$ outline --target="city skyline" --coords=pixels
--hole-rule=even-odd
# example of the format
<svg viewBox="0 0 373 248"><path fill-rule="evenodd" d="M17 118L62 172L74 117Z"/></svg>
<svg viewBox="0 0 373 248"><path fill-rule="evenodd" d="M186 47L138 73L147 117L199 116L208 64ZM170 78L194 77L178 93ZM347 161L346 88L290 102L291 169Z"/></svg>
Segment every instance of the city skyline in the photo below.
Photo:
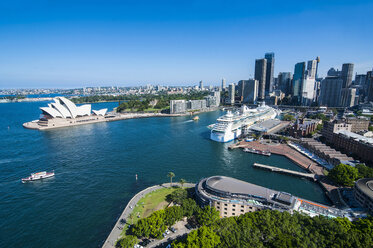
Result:
<svg viewBox="0 0 373 248"><path fill-rule="evenodd" d="M274 78L281 72L293 72L295 64L321 56L318 75L324 77L331 67L342 70L342 63L354 63L353 75L367 72L373 68L373 62L370 41L373 35L368 31L373 18L366 13L373 9L373 4L366 1L336 1L305 3L299 3L295 1L255 3L235 2L227 4L222 1L206 2L171 3L167 1L140 3L126 1L107 4L98 1L90 2L89 6L83 2L45 3L41 1L31 4L21 1L17 2L1 2L0 7L0 32L2 36L0 43L2 54L0 58L0 88L67 88L110 85L121 86L137 86L149 83L165 85L196 85L202 80L205 85L220 85L222 78L226 78L227 84L254 78L255 60L262 57L267 52L275 52Z"/></svg>

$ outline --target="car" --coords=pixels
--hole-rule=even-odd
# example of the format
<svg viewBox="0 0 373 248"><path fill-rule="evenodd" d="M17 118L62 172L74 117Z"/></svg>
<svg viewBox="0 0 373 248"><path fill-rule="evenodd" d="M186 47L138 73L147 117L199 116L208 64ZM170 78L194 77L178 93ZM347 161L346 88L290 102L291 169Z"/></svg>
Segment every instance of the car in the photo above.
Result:
<svg viewBox="0 0 373 248"><path fill-rule="evenodd" d="M163 233L162 236L165 237L168 235L165 233Z"/></svg>
<svg viewBox="0 0 373 248"><path fill-rule="evenodd" d="M167 235L170 234L170 231L166 229L165 232Z"/></svg>
<svg viewBox="0 0 373 248"><path fill-rule="evenodd" d="M172 248L171 244L169 244L165 247L168 248Z"/></svg>
<svg viewBox="0 0 373 248"><path fill-rule="evenodd" d="M173 227L168 228L174 233L178 230Z"/></svg>

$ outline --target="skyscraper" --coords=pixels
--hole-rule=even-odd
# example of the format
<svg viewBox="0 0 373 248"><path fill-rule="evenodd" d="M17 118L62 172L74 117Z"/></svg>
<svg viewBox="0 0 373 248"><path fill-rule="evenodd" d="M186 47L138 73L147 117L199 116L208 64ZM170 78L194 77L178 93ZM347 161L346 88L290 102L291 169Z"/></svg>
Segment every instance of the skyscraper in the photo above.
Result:
<svg viewBox="0 0 373 248"><path fill-rule="evenodd" d="M312 79L315 79L316 77L317 64L317 60L310 60L309 62L308 60L307 67L307 76Z"/></svg>
<svg viewBox="0 0 373 248"><path fill-rule="evenodd" d="M233 83L229 85L229 95L228 93L229 99L229 104L234 105L235 99L235 86Z"/></svg>
<svg viewBox="0 0 373 248"><path fill-rule="evenodd" d="M355 105L356 89L357 88L343 88L341 91L341 104L339 104L343 107L351 107Z"/></svg>
<svg viewBox="0 0 373 248"><path fill-rule="evenodd" d="M199 86L200 90L203 90L204 89L203 85L203 81L202 80L199 82Z"/></svg>
<svg viewBox="0 0 373 248"><path fill-rule="evenodd" d="M267 59L266 70L266 78L265 91L266 95L273 91L274 77L274 71L275 55L272 51L271 53L266 53L265 56L266 61Z"/></svg>
<svg viewBox="0 0 373 248"><path fill-rule="evenodd" d="M266 77L267 60L265 59L257 59L255 62L255 73L254 77L256 81L257 79L259 83L259 87L258 96L259 100L264 100L265 98Z"/></svg>
<svg viewBox="0 0 373 248"><path fill-rule="evenodd" d="M343 81L343 88L349 88L352 82L352 78L353 74L354 64L350 63L346 63L342 65L342 70L341 77Z"/></svg>
<svg viewBox="0 0 373 248"><path fill-rule="evenodd" d="M278 76L278 86L281 91L286 95L290 95L292 93L291 90L291 73L289 72L280 72Z"/></svg>
<svg viewBox="0 0 373 248"><path fill-rule="evenodd" d="M249 79L251 80L245 80L243 83L244 87L243 96L243 102L246 103L256 103L257 98L258 94L258 81L253 79Z"/></svg>
<svg viewBox="0 0 373 248"><path fill-rule="evenodd" d="M305 62L300 62L295 65L293 79L292 92L294 97L298 98L298 102L300 102L301 98L301 93L305 71L305 66L306 66Z"/></svg>
<svg viewBox="0 0 373 248"><path fill-rule="evenodd" d="M242 101L244 92L244 86L245 88L244 82L248 80L240 80L237 85L237 90L239 101Z"/></svg>
<svg viewBox="0 0 373 248"><path fill-rule="evenodd" d="M341 97L341 93L343 82L343 80L339 77L333 77L329 76L324 79L323 79L321 83L320 96L320 104L324 106L333 107L339 107L340 105Z"/></svg>
<svg viewBox="0 0 373 248"><path fill-rule="evenodd" d="M225 78L222 78L222 82L221 85L222 91L224 91L226 87L226 82Z"/></svg>

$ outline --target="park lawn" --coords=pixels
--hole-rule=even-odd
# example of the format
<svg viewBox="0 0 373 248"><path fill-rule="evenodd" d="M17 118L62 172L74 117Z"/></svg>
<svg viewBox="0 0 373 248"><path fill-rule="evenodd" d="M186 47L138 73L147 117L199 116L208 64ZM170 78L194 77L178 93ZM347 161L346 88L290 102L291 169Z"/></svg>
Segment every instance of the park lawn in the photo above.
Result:
<svg viewBox="0 0 373 248"><path fill-rule="evenodd" d="M153 212L161 209L169 203L166 201L166 197L177 189L179 189L177 187L173 187L171 188L162 188L152 192L146 195L138 201L137 205L135 207L132 212L134 215L133 219L133 223L137 222L139 218L137 217L143 218L147 217Z"/></svg>
<svg viewBox="0 0 373 248"><path fill-rule="evenodd" d="M133 215L132 221L129 217L127 220L127 223L136 224L139 219L144 218L150 216L153 212L161 209L165 207L168 203L166 200L167 195L171 194L173 192L179 188L177 187L174 187L170 188L162 188L147 194L139 200L137 204L132 211ZM126 224L121 233L121 236L124 236L128 228L128 224L127 226ZM137 217L140 216L140 218Z"/></svg>

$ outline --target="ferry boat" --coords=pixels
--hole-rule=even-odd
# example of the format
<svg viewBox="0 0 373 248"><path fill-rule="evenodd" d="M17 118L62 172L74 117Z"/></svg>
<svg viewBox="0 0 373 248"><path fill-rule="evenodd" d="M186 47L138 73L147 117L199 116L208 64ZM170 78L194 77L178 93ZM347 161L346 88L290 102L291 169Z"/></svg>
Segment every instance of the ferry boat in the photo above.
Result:
<svg viewBox="0 0 373 248"><path fill-rule="evenodd" d="M272 154L268 151L265 151L257 150L253 148L244 148L244 152L252 153L266 156L270 156Z"/></svg>
<svg viewBox="0 0 373 248"><path fill-rule="evenodd" d="M263 103L255 109L249 109L247 106L243 105L239 110L234 113L231 111L227 111L227 114L222 116L218 118L216 123L208 126L211 130L210 139L219 142L228 142L233 140L239 137L242 133L242 128L248 128L254 124L262 122L266 120L276 118L280 112L280 111L271 107L267 106Z"/></svg>
<svg viewBox="0 0 373 248"><path fill-rule="evenodd" d="M32 173L29 177L25 178L23 178L21 179L22 183L33 181L39 180L52 177L55 175L54 171L50 172L43 171L43 172Z"/></svg>

